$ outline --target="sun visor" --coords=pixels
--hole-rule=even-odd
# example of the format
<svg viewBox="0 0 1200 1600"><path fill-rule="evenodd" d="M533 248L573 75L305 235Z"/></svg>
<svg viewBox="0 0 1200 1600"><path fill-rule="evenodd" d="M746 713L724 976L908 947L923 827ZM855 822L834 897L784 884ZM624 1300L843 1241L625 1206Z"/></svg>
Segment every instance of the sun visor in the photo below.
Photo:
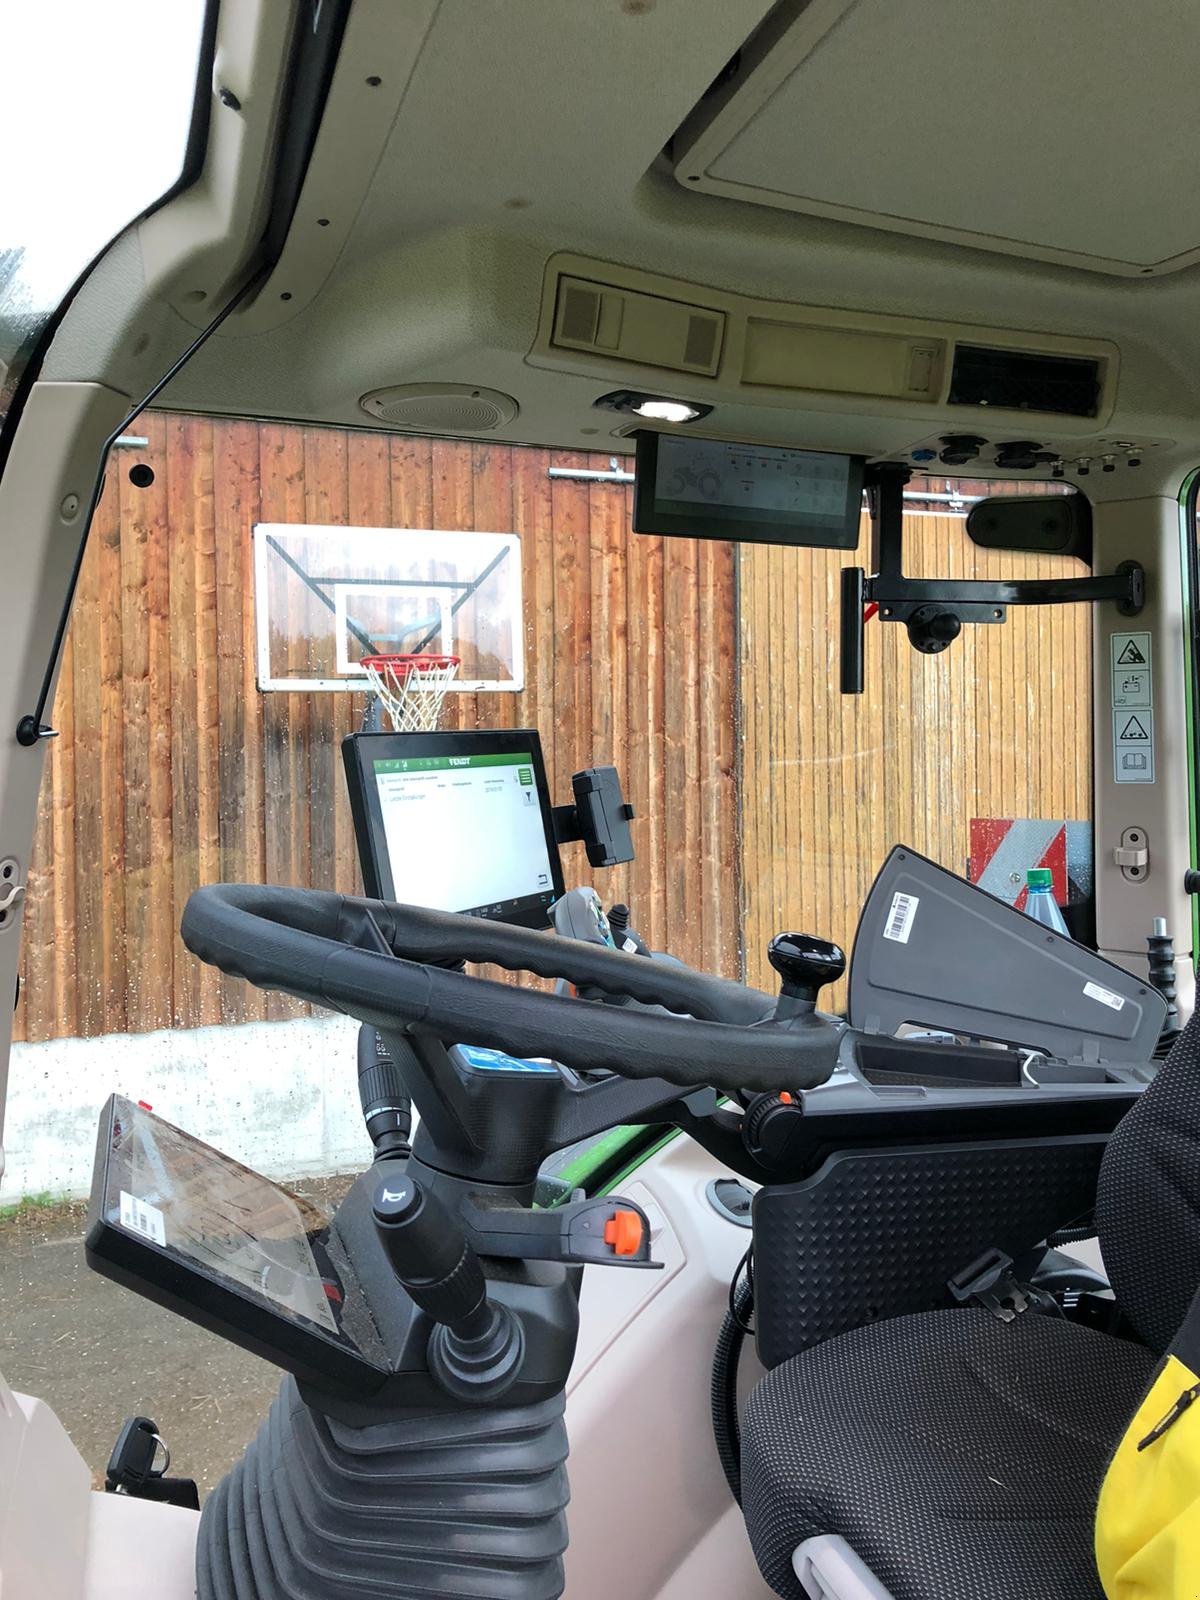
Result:
<svg viewBox="0 0 1200 1600"><path fill-rule="evenodd" d="M1036 921L904 846L890 853L874 883L859 921L850 972L849 1021L859 1030L892 1034L905 1022L1036 1048L1062 1060L1129 1062L1150 1060L1166 1015L1166 1001L1150 985L1071 940L1052 933Z"/></svg>

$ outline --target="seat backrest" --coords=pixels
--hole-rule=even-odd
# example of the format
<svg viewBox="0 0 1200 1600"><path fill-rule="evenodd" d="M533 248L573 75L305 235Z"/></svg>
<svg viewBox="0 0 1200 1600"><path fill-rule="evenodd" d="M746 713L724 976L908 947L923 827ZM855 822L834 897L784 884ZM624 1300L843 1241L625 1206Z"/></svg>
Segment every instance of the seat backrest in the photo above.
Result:
<svg viewBox="0 0 1200 1600"><path fill-rule="evenodd" d="M1175 1043L1154 1080L1112 1135L1103 1158L1097 1193L1096 1224L1105 1265L1119 1305L1141 1338L1156 1352L1164 1352L1179 1327L1200 1284L1200 1013L1198 1009Z"/></svg>

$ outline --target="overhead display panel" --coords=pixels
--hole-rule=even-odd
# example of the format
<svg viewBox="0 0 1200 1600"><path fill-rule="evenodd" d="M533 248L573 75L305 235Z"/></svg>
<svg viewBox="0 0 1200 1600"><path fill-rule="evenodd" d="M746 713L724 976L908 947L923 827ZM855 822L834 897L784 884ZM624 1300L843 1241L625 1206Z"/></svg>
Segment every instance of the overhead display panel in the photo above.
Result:
<svg viewBox="0 0 1200 1600"><path fill-rule="evenodd" d="M826 548L853 549L858 545L864 466L862 457L646 432L639 433L633 523L635 532Z"/></svg>

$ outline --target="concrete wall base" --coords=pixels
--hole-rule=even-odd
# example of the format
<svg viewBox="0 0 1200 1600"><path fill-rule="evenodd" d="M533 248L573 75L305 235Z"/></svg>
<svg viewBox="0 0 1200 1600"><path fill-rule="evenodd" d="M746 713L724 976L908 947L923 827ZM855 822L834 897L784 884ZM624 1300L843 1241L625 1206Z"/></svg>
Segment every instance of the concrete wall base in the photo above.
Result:
<svg viewBox="0 0 1200 1600"><path fill-rule="evenodd" d="M5 1120L0 1205L11 1205L31 1196L83 1198L90 1191L98 1114L109 1094L118 1091L268 1176L283 1179L361 1169L372 1155L358 1107L355 1057L357 1022L338 1016L13 1045Z"/></svg>

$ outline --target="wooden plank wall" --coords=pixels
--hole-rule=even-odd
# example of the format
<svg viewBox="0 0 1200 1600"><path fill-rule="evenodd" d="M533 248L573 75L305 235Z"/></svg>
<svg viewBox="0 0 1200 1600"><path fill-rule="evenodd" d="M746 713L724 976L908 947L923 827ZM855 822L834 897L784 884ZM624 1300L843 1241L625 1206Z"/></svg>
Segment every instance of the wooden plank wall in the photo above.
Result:
<svg viewBox="0 0 1200 1600"><path fill-rule="evenodd" d="M579 766L615 760L638 811L636 864L600 877L606 899L628 899L650 940L707 969L735 975L743 945L749 979L773 987L762 953L773 932L799 927L850 942L859 905L888 847L902 841L964 871L970 816L1090 816L1090 640L1087 608L1014 609L1005 627L970 627L942 657L914 653L901 626L868 624L867 694L846 700L836 692L839 553L743 546L737 568L729 546L631 537L628 489L548 478L548 466L606 466L606 457L156 414L141 422L149 447L116 457L91 539L63 665L25 914L18 1036L29 1040L287 1017L301 1008L203 968L183 951L176 931L186 897L198 882L241 879L358 889L355 853L337 746L361 719L362 697L257 691L251 532L255 521L514 531L522 535L527 687L522 695L456 695L448 703L447 726L538 725L557 794ZM1050 576L1069 569L1062 561L975 551L956 516L910 516L905 567L911 574ZM155 484L138 491L127 478L135 459L155 467ZM587 878L582 852L567 849L567 877Z"/></svg>
<svg viewBox="0 0 1200 1600"><path fill-rule="evenodd" d="M903 625L869 621L866 630L866 694L856 698L838 693L837 626L841 553L744 546L739 571L742 744L741 803L746 964L749 981L772 985L764 953L770 936L788 928L834 938L850 951L858 910L890 846L904 843L965 874L970 817L1086 818L1091 816L1091 702L1090 607L1011 608L1004 626L967 626L945 654L929 657L912 650ZM979 551L966 538L962 518L918 513L905 518L905 572L912 576L1054 577L1084 570L1072 559Z"/></svg>
<svg viewBox="0 0 1200 1600"><path fill-rule="evenodd" d="M245 879L356 890L359 882L338 742L361 721L361 696L260 693L256 687L251 532L255 521L514 531L522 536L527 687L523 695L452 695L446 726L539 726L556 795L565 799L572 770L613 760L638 811L635 864L597 877L606 900L628 899L646 936L705 969L735 975L738 962L736 805L734 563L729 546L631 537L628 489L547 478L548 466L607 467L607 458L478 444L431 442L368 433L157 414L138 421L149 447L115 454L86 558L61 677L26 906L17 1037L30 1040L288 1017L301 1008L204 968L184 951L176 932L186 897L199 882ZM567 880L587 881L587 862L578 846L564 849ZM154 467L155 484L139 491L127 479L135 460Z"/></svg>

